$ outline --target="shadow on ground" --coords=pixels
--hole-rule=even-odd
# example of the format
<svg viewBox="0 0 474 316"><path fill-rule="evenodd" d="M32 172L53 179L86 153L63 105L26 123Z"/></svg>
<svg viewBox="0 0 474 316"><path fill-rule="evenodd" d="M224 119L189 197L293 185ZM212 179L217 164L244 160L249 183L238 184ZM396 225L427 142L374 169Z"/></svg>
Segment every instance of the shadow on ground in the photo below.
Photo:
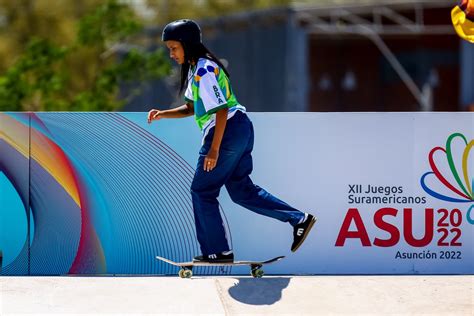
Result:
<svg viewBox="0 0 474 316"><path fill-rule="evenodd" d="M281 299L283 290L287 287L290 282L290 278L286 277L278 277L272 278L268 277L259 279L255 278L236 278L237 283L228 289L228 291L230 296L234 299L245 304L254 305L271 305L277 302Z"/></svg>

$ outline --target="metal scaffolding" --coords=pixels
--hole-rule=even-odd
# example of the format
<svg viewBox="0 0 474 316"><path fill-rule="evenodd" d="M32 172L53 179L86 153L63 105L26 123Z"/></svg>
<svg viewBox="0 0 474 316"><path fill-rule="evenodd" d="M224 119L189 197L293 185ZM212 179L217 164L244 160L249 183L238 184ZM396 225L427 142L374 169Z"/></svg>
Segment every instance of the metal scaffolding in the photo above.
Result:
<svg viewBox="0 0 474 316"><path fill-rule="evenodd" d="M455 35L452 25L429 25L425 23L424 14L425 9L432 8L445 8L449 10L453 5L452 1L440 0L432 0L430 1L405 1L397 2L379 1L372 4L365 4L341 7L299 6L293 8L297 19L305 28L309 35L315 34L336 35L357 35L365 37L372 41L388 61L418 102L422 110L432 110L431 92L429 89L420 89L384 41L383 36L408 36L431 35ZM414 19L409 18L401 13L414 17Z"/></svg>

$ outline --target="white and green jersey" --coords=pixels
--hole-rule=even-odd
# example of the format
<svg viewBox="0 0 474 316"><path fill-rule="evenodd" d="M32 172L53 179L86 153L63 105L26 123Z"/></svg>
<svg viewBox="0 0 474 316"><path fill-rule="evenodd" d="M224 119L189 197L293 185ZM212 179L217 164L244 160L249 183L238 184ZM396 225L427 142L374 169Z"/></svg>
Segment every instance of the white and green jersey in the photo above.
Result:
<svg viewBox="0 0 474 316"><path fill-rule="evenodd" d="M224 71L214 62L205 58L200 58L195 66L190 69L189 74L189 81L184 97L187 102L194 102L195 120L205 136L211 127L215 126L216 117L215 113L222 108L229 108L227 119L231 118L238 110L245 112L246 108L239 104L233 92L228 78Z"/></svg>

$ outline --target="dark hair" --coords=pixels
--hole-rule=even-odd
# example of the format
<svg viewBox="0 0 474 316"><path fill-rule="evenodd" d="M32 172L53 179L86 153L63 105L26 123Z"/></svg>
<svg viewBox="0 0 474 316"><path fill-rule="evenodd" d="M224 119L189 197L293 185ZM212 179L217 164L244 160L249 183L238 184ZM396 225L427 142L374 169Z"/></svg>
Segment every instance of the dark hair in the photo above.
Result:
<svg viewBox="0 0 474 316"><path fill-rule="evenodd" d="M188 77L190 66L190 62L197 63L200 58L205 58L210 60L216 63L225 73L229 77L230 77L229 73L225 67L214 54L201 43L188 43L181 41L184 51L184 62L181 66L181 75L180 88L179 92L181 95L183 91L187 86L190 78Z"/></svg>

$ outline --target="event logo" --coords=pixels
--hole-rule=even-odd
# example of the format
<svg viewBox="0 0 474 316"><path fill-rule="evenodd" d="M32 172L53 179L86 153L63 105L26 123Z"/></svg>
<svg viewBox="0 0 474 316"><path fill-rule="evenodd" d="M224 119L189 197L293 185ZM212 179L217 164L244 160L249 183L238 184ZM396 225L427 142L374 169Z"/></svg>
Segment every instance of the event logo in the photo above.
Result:
<svg viewBox="0 0 474 316"><path fill-rule="evenodd" d="M395 247L402 243L414 248L420 248L432 246L443 247L429 257L433 259L462 259L462 252L460 248L456 251L445 251L446 247L463 247L462 234L462 225L464 217L469 223L474 225L474 220L471 215L474 211L474 196L473 191L474 181L472 177L474 140L469 141L462 133L454 133L448 137L445 148L439 147L432 148L427 156L431 170L423 174L420 180L423 190L432 197L441 201L458 204L445 207L430 207L427 197L413 196L401 185L377 186L373 184L348 184L348 202L350 206L344 217L335 243L335 247L344 247L347 240L359 240L363 247ZM408 253L397 251L395 259L425 258L425 253ZM473 203L465 216L463 211L459 208L459 203L465 204ZM420 209L416 209L412 206L423 206L424 210L420 215Z"/></svg>
<svg viewBox="0 0 474 316"><path fill-rule="evenodd" d="M469 161L472 163L471 151L474 146L474 140L468 141L464 135L460 133L454 133L448 137L446 144L446 148L440 147L436 147L431 150L428 156L429 163L431 170L422 175L420 182L422 187L427 193L433 197L447 202L466 203L474 203L474 195L473 191L474 183L474 178L469 173ZM427 184L427 178L434 176L450 194L444 193L440 193L439 190L433 189ZM448 171L446 167L444 171L435 161L434 155L439 152L449 167ZM464 145L462 152L453 152L453 140L460 139ZM474 205L472 205L467 212L467 219L470 224L474 224L474 219L471 215L474 209ZM451 182L446 178L451 175L452 180Z"/></svg>

